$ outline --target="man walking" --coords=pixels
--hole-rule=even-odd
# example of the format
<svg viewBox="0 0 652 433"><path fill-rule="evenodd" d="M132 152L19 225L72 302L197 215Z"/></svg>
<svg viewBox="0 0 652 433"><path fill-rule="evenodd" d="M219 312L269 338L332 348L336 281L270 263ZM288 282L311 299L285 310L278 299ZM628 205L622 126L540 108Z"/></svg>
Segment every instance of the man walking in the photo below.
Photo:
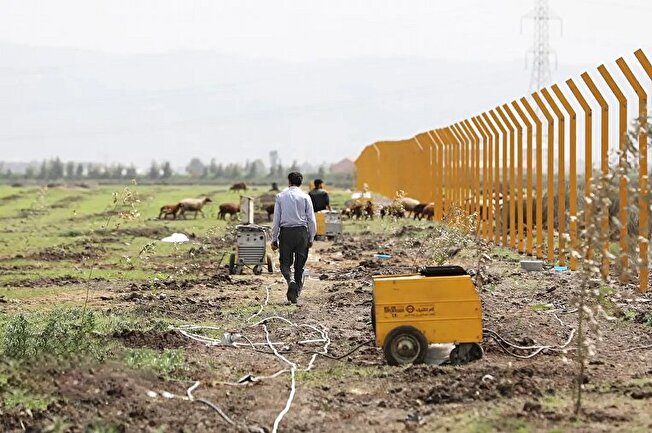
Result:
<svg viewBox="0 0 652 433"><path fill-rule="evenodd" d="M272 234L272 250L279 249L280 257L280 266L281 272L288 283L287 298L291 303L296 303L300 292L303 286L303 273L309 250L312 246L314 237L316 233L316 224L312 202L309 196L300 189L303 179L302 173L293 172L288 175L289 188L277 195L274 211ZM290 269L294 263L294 272Z"/></svg>
<svg viewBox="0 0 652 433"><path fill-rule="evenodd" d="M314 188L309 193L313 206L314 211L319 212L327 209L331 211L330 201L328 193L323 189L324 180L318 179L314 179Z"/></svg>

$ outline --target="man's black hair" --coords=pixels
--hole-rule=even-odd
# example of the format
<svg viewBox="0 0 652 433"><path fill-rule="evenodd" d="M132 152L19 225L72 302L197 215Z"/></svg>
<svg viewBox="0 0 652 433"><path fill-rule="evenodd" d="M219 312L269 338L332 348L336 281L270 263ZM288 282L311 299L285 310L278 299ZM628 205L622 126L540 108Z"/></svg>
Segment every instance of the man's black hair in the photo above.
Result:
<svg viewBox="0 0 652 433"><path fill-rule="evenodd" d="M301 186L303 180L303 176L301 173L297 172L292 172L288 174L288 180L291 185L297 186Z"/></svg>
<svg viewBox="0 0 652 433"><path fill-rule="evenodd" d="M314 183L315 188L318 188L324 183L322 179L316 179L315 178Z"/></svg>

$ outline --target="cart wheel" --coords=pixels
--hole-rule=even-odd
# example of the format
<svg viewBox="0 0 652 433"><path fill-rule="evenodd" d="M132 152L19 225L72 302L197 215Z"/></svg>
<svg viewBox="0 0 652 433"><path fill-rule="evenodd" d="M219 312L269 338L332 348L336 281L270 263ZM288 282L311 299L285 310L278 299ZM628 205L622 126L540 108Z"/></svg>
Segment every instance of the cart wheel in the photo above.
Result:
<svg viewBox="0 0 652 433"><path fill-rule="evenodd" d="M243 272L243 265L236 265L234 269L234 274L241 275Z"/></svg>
<svg viewBox="0 0 652 433"><path fill-rule="evenodd" d="M261 265L255 265L253 268L253 273L256 275L261 275L263 270L263 266Z"/></svg>
<svg viewBox="0 0 652 433"><path fill-rule="evenodd" d="M390 331L385 340L383 347L384 354L388 364L394 366L406 364L416 364L423 363L426 355L428 345L425 336L417 329L411 326L401 326Z"/></svg>
<svg viewBox="0 0 652 433"><path fill-rule="evenodd" d="M229 274L235 274L236 272L235 258L235 254L233 252L230 256L229 261Z"/></svg>
<svg viewBox="0 0 652 433"><path fill-rule="evenodd" d="M269 273L273 273L274 271L274 269L272 259L269 255L266 257L267 269Z"/></svg>

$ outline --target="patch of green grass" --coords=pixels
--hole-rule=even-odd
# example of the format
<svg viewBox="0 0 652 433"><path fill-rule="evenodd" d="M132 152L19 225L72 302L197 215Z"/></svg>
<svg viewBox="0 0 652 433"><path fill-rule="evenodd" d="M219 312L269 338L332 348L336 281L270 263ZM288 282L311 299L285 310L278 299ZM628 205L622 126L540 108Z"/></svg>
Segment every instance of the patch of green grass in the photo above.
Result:
<svg viewBox="0 0 652 433"><path fill-rule="evenodd" d="M26 287L14 288L8 287L0 288L0 295L10 299L23 300L31 299L63 293L70 293L83 292L84 288L77 286L78 287L62 286L55 286L51 287L45 287L31 288L33 287L25 288Z"/></svg>
<svg viewBox="0 0 652 433"><path fill-rule="evenodd" d="M32 393L20 388L14 388L3 395L3 404L9 408L16 408L24 410L39 411L43 411L47 410L48 405L53 401L51 397Z"/></svg>
<svg viewBox="0 0 652 433"><path fill-rule="evenodd" d="M520 261L521 257L518 253L510 249L502 247L495 247L490 250L489 255L495 257L507 260L516 261Z"/></svg>
<svg viewBox="0 0 652 433"><path fill-rule="evenodd" d="M536 312L543 311L547 311L552 309L555 307L551 304L547 304L537 303L539 304L534 304L530 305L531 310Z"/></svg>
<svg viewBox="0 0 652 433"><path fill-rule="evenodd" d="M161 352L146 348L144 349L130 349L126 351L124 358L125 364L132 368L151 370L157 373L165 375L170 375L171 373L183 370L185 366L185 351L182 349L166 349Z"/></svg>
<svg viewBox="0 0 652 433"><path fill-rule="evenodd" d="M541 400L542 405L549 408L562 408L567 406L569 401L556 395L546 394L548 395L543 396Z"/></svg>
<svg viewBox="0 0 652 433"><path fill-rule="evenodd" d="M597 301L602 307L607 314L611 316L620 316L622 312L621 313L620 308L608 297L615 293L615 289L611 287L607 286L600 287L598 292Z"/></svg>

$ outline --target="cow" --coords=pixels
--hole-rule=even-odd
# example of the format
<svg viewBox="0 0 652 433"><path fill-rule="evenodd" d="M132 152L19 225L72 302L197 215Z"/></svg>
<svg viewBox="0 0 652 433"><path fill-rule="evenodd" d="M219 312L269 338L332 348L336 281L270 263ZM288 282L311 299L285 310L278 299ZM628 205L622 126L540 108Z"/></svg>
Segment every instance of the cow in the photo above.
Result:
<svg viewBox="0 0 652 433"><path fill-rule="evenodd" d="M242 190L246 191L247 190L247 186L245 182L240 182L232 185L230 188L231 191L238 191Z"/></svg>
<svg viewBox="0 0 652 433"><path fill-rule="evenodd" d="M177 203L173 204L168 204L161 207L158 219L167 219L168 215L172 215L172 219L176 219L177 215L177 214L181 209L183 207L182 203Z"/></svg>
<svg viewBox="0 0 652 433"><path fill-rule="evenodd" d="M238 204L230 203L224 203L219 205L218 219L225 220L228 213L230 220L235 215L240 212L240 207Z"/></svg>
<svg viewBox="0 0 652 433"><path fill-rule="evenodd" d="M205 217L202 208L206 203L213 201L208 197L205 196L201 198L186 198L179 203L182 205L180 209L179 217L183 216L185 220L185 211L195 211L195 220L198 213L201 213L203 217Z"/></svg>
<svg viewBox="0 0 652 433"><path fill-rule="evenodd" d="M272 204L265 205L264 209L266 212L268 217L268 221L272 222L272 217L274 213L275 205L273 202Z"/></svg>

